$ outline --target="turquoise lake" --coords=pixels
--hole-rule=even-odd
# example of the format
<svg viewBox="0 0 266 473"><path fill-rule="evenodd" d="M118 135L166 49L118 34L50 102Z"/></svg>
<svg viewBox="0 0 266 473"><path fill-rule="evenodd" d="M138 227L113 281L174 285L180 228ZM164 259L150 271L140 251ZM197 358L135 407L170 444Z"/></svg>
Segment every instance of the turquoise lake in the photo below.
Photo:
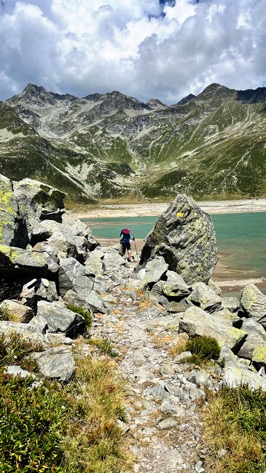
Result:
<svg viewBox="0 0 266 473"><path fill-rule="evenodd" d="M211 215L216 231L216 235L219 251L222 256L222 263L234 269L243 271L243 278L253 278L266 276L266 254L265 250L266 242L266 212L259 212L257 213L242 213ZM119 240L120 230L125 227L129 228L136 238L140 239L144 239L157 221L158 217L119 217L113 218L81 219L91 227L93 234L96 238L110 238Z"/></svg>

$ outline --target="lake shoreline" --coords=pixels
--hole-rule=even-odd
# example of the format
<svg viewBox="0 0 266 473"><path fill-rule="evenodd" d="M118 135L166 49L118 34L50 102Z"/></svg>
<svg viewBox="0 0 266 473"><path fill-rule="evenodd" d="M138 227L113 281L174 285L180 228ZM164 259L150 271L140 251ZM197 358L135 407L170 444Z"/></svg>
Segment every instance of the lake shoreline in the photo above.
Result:
<svg viewBox="0 0 266 473"><path fill-rule="evenodd" d="M85 219L124 217L133 217L160 216L167 208L170 203L145 203L141 204L104 204L85 212L74 211L70 212L76 218ZM256 284L260 290L262 289L266 290L266 282L265 278L256 278L248 277L247 272L227 266L223 263L223 255L219 254L219 260L214 270L212 278L221 288L223 292L240 292L246 284L251 283ZM256 212L266 212L266 199L243 199L241 200L209 201L196 202L207 214L245 213ZM119 248L119 239L108 239L96 238L102 246L112 246L117 245ZM138 238L132 248L137 254L137 258L139 257L144 240Z"/></svg>
<svg viewBox="0 0 266 473"><path fill-rule="evenodd" d="M124 204L101 204L99 207L81 211L70 211L71 214L77 218L108 218L119 217L160 216L168 207L169 203L161 203ZM266 199L244 199L240 200L208 201L197 201L197 203L206 213L211 214L237 213L254 212L266 212Z"/></svg>

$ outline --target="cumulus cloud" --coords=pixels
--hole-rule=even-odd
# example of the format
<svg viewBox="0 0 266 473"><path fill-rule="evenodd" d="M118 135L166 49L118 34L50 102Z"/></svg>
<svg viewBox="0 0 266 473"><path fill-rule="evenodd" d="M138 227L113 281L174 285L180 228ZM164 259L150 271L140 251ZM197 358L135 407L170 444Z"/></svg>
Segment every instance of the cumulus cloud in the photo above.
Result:
<svg viewBox="0 0 266 473"><path fill-rule="evenodd" d="M117 90L145 101L151 98L158 98L167 103L174 103L189 93L197 94L212 81L237 89L254 88L264 85L266 72L265 50L266 38L266 14L263 0L172 0L136 0L129 2L122 0L2 0L0 7L0 36L1 42L0 59L1 99L5 99L21 91L30 82L43 86L48 90L60 93L71 93L78 96L84 96L91 93Z"/></svg>

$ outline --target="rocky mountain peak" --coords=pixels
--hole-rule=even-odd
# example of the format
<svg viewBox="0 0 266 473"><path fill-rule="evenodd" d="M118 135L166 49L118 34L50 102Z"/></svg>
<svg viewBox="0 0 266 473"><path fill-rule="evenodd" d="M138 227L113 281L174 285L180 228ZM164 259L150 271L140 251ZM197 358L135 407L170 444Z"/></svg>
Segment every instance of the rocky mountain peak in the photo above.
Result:
<svg viewBox="0 0 266 473"><path fill-rule="evenodd" d="M255 90L251 89L250 89L242 91L238 91L237 95L237 99L245 103L253 103L253 104L261 102L265 103L266 101L266 88L264 87L260 87Z"/></svg>
<svg viewBox="0 0 266 473"><path fill-rule="evenodd" d="M169 108L166 104L162 103L159 99L150 99L147 103L147 105L151 108L155 110L164 110L168 108Z"/></svg>
<svg viewBox="0 0 266 473"><path fill-rule="evenodd" d="M206 100L207 98L211 98L215 95L228 95L235 92L235 91L217 83L212 83L205 88L202 93L197 96L198 97L203 98Z"/></svg>
<svg viewBox="0 0 266 473"><path fill-rule="evenodd" d="M30 104L40 108L50 106L55 106L58 102L67 104L71 102L77 98L72 95L68 94L62 95L55 93L49 92L42 86L38 86L34 84L29 83L24 89L21 94L12 97L11 99L7 100L8 103L22 106Z"/></svg>
<svg viewBox="0 0 266 473"><path fill-rule="evenodd" d="M75 201L78 197L91 200L122 197L127 192L142 199L168 196L171 200L176 193L183 190L201 200L206 196L225 198L237 195L264 197L266 190L265 135L266 115L266 87L254 90L238 91L213 82L198 97L190 94L174 106L167 106L157 99L151 99L146 103L117 91L93 94L80 98L48 92L42 87L30 84L18 95L4 102L11 110L3 110L0 119L0 144L2 172L16 179L39 176L43 179L48 179L51 184L60 182L64 191L71 192ZM34 130L34 146L31 138Z"/></svg>
<svg viewBox="0 0 266 473"><path fill-rule="evenodd" d="M113 91L103 94L94 94L86 96L85 99L88 101L97 102L101 102L100 108L100 112L105 113L109 111L129 109L138 110L144 110L148 109L149 111L149 106L146 104L133 97L125 95L118 91Z"/></svg>
<svg viewBox="0 0 266 473"><path fill-rule="evenodd" d="M188 103L195 98L197 97L193 94L190 94L180 100L177 104L178 105L184 105Z"/></svg>

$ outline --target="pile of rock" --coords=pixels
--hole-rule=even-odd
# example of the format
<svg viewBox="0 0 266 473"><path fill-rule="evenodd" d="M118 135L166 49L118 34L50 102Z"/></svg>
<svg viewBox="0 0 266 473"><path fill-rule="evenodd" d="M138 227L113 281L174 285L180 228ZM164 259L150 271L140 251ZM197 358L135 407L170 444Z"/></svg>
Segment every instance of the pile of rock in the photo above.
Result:
<svg viewBox="0 0 266 473"><path fill-rule="evenodd" d="M110 267L114 270L127 263L120 257L118 249L110 248L101 248L92 235L88 226L68 215L63 207L65 194L47 185L30 179L14 182L0 175L0 266L1 276L0 299L0 319L5 313L7 320L0 320L0 334L7 336L14 332L41 345L43 351L34 355L41 371L44 375L66 380L70 378L75 367L71 349L73 339L86 330L84 317L68 309L68 305L80 306L92 312L103 312L108 308L100 294L107 291L116 283L107 277Z"/></svg>
<svg viewBox="0 0 266 473"><path fill-rule="evenodd" d="M146 290L151 298L156 298L168 313L174 313L179 321L179 331L187 333L190 337L201 336L210 336L216 339L221 347L220 362L224 358L225 366L223 377L223 383L234 387L240 384L247 384L252 388L266 388L265 368L266 364L266 296L262 294L256 286L249 284L243 290L240 301L235 297L221 297L221 290L210 278L217 259L217 248L213 226L208 216L190 199L180 194L159 219L154 228L148 236L143 248L138 272L139 286Z"/></svg>
<svg viewBox="0 0 266 473"><path fill-rule="evenodd" d="M14 332L38 343L42 350L33 354L43 375L65 380L70 378L75 368L72 351L73 341L78 335L86 333L86 324L83 316L72 311L70 306L78 306L88 310L93 314L102 314L111 324L113 311L118 302L113 289L118 288L123 297L130 292L126 287L139 288L147 292L148 297L155 300L156 310L148 311L148 319L167 316L175 319L179 334L193 337L206 335L214 337L221 346L220 362L224 358L223 382L231 386L247 383L251 388L266 387L265 367L266 363L266 297L253 285L245 286L240 301L233 297L222 297L220 289L210 279L217 260L217 247L214 228L210 217L199 208L193 200L180 194L160 218L144 244L139 265L136 269L120 256L118 247L101 247L95 239L87 225L69 216L64 208L64 194L45 184L30 179L14 182L0 175L0 265L1 275L0 298L0 333L7 337ZM9 314L6 320L1 320L1 314ZM95 323L94 332L98 329Z"/></svg>

